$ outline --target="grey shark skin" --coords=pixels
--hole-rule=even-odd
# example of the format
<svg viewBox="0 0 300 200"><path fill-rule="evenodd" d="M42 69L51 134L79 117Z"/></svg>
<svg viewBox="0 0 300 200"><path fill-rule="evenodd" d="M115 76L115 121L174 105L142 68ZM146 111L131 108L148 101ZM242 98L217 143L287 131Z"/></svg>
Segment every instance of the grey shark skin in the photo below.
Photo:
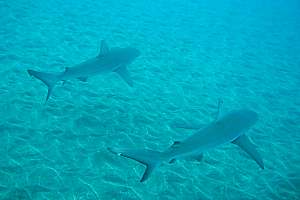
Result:
<svg viewBox="0 0 300 200"><path fill-rule="evenodd" d="M199 130L194 134L182 141L176 141L166 150L162 152L146 149L142 150L138 149L114 148L107 148L111 152L137 161L147 166L146 169L140 181L141 182L147 180L152 171L164 161L171 163L178 159L195 158L193 159L201 160L203 153L226 143L232 143L237 145L247 153L249 154L251 158L255 160L258 165L263 169L264 165L263 161L252 142L243 134L258 120L258 115L254 112L250 110L235 110L209 124L205 127Z"/></svg>
<svg viewBox="0 0 300 200"><path fill-rule="evenodd" d="M46 102L50 96L53 89L57 82L62 81L73 79L78 79L82 81L86 81L88 77L94 76L100 74L115 72L120 75L120 76L129 86L133 86L133 82L127 69L127 67L133 60L141 54L137 49L128 47L129 48L115 48L109 49L107 45L103 39L101 42L101 47L99 55L84 62L73 67L67 67L64 72L54 73L49 73L36 71L32 70L28 70L29 74L39 79L43 82L48 86L48 93L46 98Z"/></svg>

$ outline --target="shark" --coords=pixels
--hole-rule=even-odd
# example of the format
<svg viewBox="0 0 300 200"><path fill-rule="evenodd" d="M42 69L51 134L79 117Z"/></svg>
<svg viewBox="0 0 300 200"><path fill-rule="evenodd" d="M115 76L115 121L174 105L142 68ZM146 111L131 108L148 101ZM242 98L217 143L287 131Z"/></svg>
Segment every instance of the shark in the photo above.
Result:
<svg viewBox="0 0 300 200"><path fill-rule="evenodd" d="M89 77L94 76L100 74L104 74L114 72L118 74L129 86L133 87L133 82L128 70L127 71L127 66L133 62L140 54L140 51L135 48L130 47L122 48L115 47L110 49L107 44L103 39L102 39L99 54L95 57L87 60L79 64L72 67L66 67L64 71L55 73L35 71L36 70L27 70L28 74L40 80L48 87L48 91L46 101L47 102L52 92L54 87L58 82L63 81L63 84L66 80L77 79L86 82Z"/></svg>
<svg viewBox="0 0 300 200"><path fill-rule="evenodd" d="M231 143L237 145L243 150L264 170L264 163L260 155L256 149L256 147L246 135L245 136L246 131L254 125L258 119L258 114L252 110L246 109L241 109L239 110L234 110L222 116L217 116L215 120L196 131L194 134L181 141L176 141L164 151L156 151L148 149L123 148L113 147L107 147L108 151L126 158L132 159L146 166L146 168L140 182L146 181L154 170L164 162L173 163L179 159L192 159L200 161L203 157L203 153L227 143Z"/></svg>

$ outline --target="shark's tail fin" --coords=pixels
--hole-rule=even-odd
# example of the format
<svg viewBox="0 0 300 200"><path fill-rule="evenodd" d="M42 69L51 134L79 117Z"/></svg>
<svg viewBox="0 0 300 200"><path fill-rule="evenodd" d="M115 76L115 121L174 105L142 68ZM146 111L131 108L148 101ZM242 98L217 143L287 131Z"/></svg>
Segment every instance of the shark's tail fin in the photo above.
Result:
<svg viewBox="0 0 300 200"><path fill-rule="evenodd" d="M146 167L145 171L141 179L140 178L140 182L143 182L148 179L149 176L158 165L163 161L162 154L161 152L144 149L145 150L137 149L130 149L108 148L109 151L118 155L120 155L124 157L132 159L141 163L145 165Z"/></svg>
<svg viewBox="0 0 300 200"><path fill-rule="evenodd" d="M53 88L59 79L59 75L54 73L50 73L40 72L32 70L28 70L28 74L35 77L36 78L40 80L45 84L47 85L48 89L47 97L46 98L46 102L47 102L51 94Z"/></svg>

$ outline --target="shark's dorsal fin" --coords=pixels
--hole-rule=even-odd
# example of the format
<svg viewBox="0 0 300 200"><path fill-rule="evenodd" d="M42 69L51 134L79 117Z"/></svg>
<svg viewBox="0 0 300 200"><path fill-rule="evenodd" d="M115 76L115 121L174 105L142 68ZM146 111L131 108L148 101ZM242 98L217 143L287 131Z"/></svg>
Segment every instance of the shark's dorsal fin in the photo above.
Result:
<svg viewBox="0 0 300 200"><path fill-rule="evenodd" d="M64 72L66 73L67 72L70 70L70 67L66 67Z"/></svg>
<svg viewBox="0 0 300 200"><path fill-rule="evenodd" d="M221 111L223 103L223 101L220 97L218 100L217 111L215 118L215 122L217 122L219 119L221 115Z"/></svg>
<svg viewBox="0 0 300 200"><path fill-rule="evenodd" d="M104 41L106 40L102 40L101 42L100 51L98 56L102 56L108 53L109 52L109 48L106 42Z"/></svg>
<svg viewBox="0 0 300 200"><path fill-rule="evenodd" d="M172 145L170 146L173 148L178 148L181 143L180 141L174 141Z"/></svg>
<svg viewBox="0 0 300 200"><path fill-rule="evenodd" d="M85 77L78 77L79 80L83 82L87 82L87 79L89 78Z"/></svg>

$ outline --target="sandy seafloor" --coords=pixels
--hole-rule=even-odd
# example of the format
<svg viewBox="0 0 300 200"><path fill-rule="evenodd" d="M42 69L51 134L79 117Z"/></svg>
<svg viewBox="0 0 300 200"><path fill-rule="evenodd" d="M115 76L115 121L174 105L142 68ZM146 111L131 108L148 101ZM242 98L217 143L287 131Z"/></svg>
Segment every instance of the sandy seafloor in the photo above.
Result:
<svg viewBox="0 0 300 200"><path fill-rule="evenodd" d="M298 0L285 1L281 0L241 1L234 0L218 1L161 0L121 1L114 0L98 1L60 1L0 0L0 7L0 191L0 199L58 199L75 200L114 199L189 199L193 200L206 199L300 199L300 53L300 4ZM145 167L131 160L113 155L105 149L109 146L147 148L155 150L164 150L176 140L182 140L194 131L176 127L186 122L192 126L202 126L214 120L218 98L224 100L223 112L241 108L249 108L259 113L259 121L247 133L258 148L265 163L265 170L261 169L243 152L236 146L228 144L206 153L202 162L180 160L172 165L165 164L158 168L145 183L138 182ZM45 85L27 74L26 69L46 71L60 71L98 54L99 43L104 38L111 47L134 46L143 53L128 67L134 81L134 87L130 88L115 74L92 77L86 83L75 80L57 85L50 100L45 105L46 89Z"/></svg>

